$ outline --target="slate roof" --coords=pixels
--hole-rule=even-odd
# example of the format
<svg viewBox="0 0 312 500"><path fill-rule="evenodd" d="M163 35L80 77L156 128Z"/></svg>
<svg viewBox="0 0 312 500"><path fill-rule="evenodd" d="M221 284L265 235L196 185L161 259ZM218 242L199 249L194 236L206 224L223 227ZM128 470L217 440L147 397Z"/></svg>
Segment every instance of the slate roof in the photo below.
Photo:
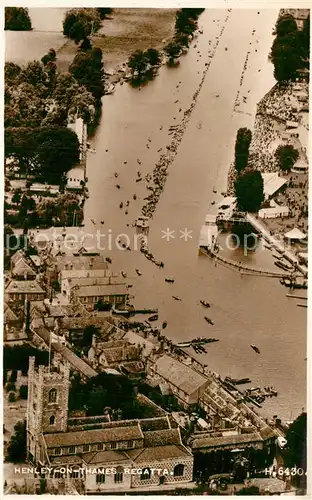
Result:
<svg viewBox="0 0 312 500"><path fill-rule="evenodd" d="M84 454L83 457L84 461L89 464L102 464L100 463L106 464L114 462L127 461L129 462L129 457L126 456L122 451L118 451L108 450L109 451L104 451L92 452Z"/></svg>
<svg viewBox="0 0 312 500"><path fill-rule="evenodd" d="M25 273L30 276L36 276L36 273L30 266L26 261L24 258L22 258L18 260L18 261L14 266L12 272L13 275L17 275L20 276L25 274Z"/></svg>
<svg viewBox="0 0 312 500"><path fill-rule="evenodd" d="M59 352L62 356L64 358L69 362L73 369L78 371L87 377L91 378L97 375L97 372L91 368L88 364L75 354L71 350L62 344L54 343L52 345L53 350Z"/></svg>
<svg viewBox="0 0 312 500"><path fill-rule="evenodd" d="M18 251L14 253L15 254L11 257L11 261L15 266L16 264L20 259L24 259L24 254L22 250L18 250Z"/></svg>
<svg viewBox="0 0 312 500"><path fill-rule="evenodd" d="M167 445L182 445L179 429L163 429L165 430L149 431L144 432L144 447L151 447Z"/></svg>
<svg viewBox="0 0 312 500"><path fill-rule="evenodd" d="M103 443L116 442L137 439L142 439L142 435L138 423L135 425L122 427L108 428L93 430L70 432L64 432L49 434L45 434L44 437L48 448L62 447L96 443Z"/></svg>
<svg viewBox="0 0 312 500"><path fill-rule="evenodd" d="M232 445L236 446L242 444L256 442L262 442L263 440L259 432L254 432L256 433L233 435L207 438L201 438L195 439L192 443L192 449L208 448L221 446Z"/></svg>
<svg viewBox="0 0 312 500"><path fill-rule="evenodd" d="M125 284L120 283L120 284L93 285L77 287L77 295L80 297L98 296L109 295L127 295L128 291Z"/></svg>
<svg viewBox="0 0 312 500"><path fill-rule="evenodd" d="M79 269L92 270L103 270L107 269L108 265L105 260L104 256L96 255L92 256L88 255L81 255L77 256L69 255L71 256L64 255L66 256L57 256L54 258L54 262L60 272L61 271L66 269L69 270Z"/></svg>
<svg viewBox="0 0 312 500"><path fill-rule="evenodd" d="M259 430L259 432L260 434L263 439L264 440L269 439L275 437L276 437L274 430L269 427L270 426L266 426Z"/></svg>
<svg viewBox="0 0 312 500"><path fill-rule="evenodd" d="M10 322L18 321L19 318L17 316L10 307L6 304L4 304L4 321L5 323Z"/></svg>
<svg viewBox="0 0 312 500"><path fill-rule="evenodd" d="M167 417L160 417L156 418L144 419L140 420L140 425L143 431L143 432L150 431L163 430L170 429L169 421L168 421Z"/></svg>
<svg viewBox="0 0 312 500"><path fill-rule="evenodd" d="M189 367L183 364L171 357L167 355L162 355L156 362L154 366L154 371L162 377L167 381L180 389L189 395L193 393L198 389L208 382L208 379L198 373Z"/></svg>
<svg viewBox="0 0 312 500"><path fill-rule="evenodd" d="M170 445L165 445L163 446L144 448L140 454L136 454L131 451L127 451L127 454L132 458L135 463L146 463L158 460L162 460L181 457L192 456L192 455L184 446Z"/></svg>
<svg viewBox="0 0 312 500"><path fill-rule="evenodd" d="M8 285L5 290L5 292L10 294L15 293L27 294L28 293L40 293L45 294L45 291L44 291L36 280L29 281L27 280L24 281L12 280Z"/></svg>

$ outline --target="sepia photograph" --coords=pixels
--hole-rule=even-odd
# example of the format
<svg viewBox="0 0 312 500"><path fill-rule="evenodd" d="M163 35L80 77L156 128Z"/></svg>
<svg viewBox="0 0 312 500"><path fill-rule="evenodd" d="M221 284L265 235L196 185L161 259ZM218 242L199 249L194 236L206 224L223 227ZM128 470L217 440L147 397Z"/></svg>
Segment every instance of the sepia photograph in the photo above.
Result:
<svg viewBox="0 0 312 500"><path fill-rule="evenodd" d="M289 8L288 2L216 2L199 4L161 3L99 7L89 2L61 2L3 7L4 72L3 139L4 161L3 190L3 451L3 495L47 495L141 495L191 496L212 495L308 495L308 281L310 8Z"/></svg>

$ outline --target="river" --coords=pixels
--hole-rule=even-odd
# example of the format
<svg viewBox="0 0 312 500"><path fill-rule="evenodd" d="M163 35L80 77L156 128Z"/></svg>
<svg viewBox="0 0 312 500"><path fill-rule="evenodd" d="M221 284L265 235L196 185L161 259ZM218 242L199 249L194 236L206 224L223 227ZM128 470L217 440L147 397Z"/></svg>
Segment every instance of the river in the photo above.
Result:
<svg viewBox="0 0 312 500"><path fill-rule="evenodd" d="M124 269L132 283L133 303L139 307L159 307L159 326L165 320L169 323L164 333L174 341L182 341L201 336L215 336L221 341L210 345L204 355L192 354L222 376L251 377L254 386L273 385L280 395L265 403L261 412L267 416L277 415L284 420L295 418L306 404L306 309L297 307L295 300L286 298L286 292L276 279L253 276L243 276L212 261L198 252L199 232L212 201L220 199L220 193L226 189L227 172L233 156L236 130L243 125L252 128L257 102L274 84L268 53L272 42L272 30L278 15L277 10L206 10L200 17L200 25L203 30L176 68L162 67L156 79L140 90L132 88L127 84L117 86L115 94L103 98L103 116L91 143L96 152L88 154L87 171L90 196L85 205L85 231L93 234L97 230L104 234L101 241L106 245L108 233L116 240L121 233L128 235L132 249L134 245L133 221L140 215L144 197L149 194L144 181L136 182L137 170L143 175L152 172L153 167L172 139L168 134L169 127L180 123L184 113L192 104L192 97L202 81L201 88L176 155L170 167L166 185L150 224L148 246L156 258L164 262L164 269L160 269L150 262L138 251L120 251L115 244L104 252L113 259L112 268L117 271ZM226 252L232 258L248 262L254 267L272 267L272 254L262 249L244 256L240 250ZM209 315L216 323L210 327L204 320L205 312L199 302L200 298L210 302ZM167 241L161 236L168 227L174 237ZM235 112L234 105L239 89L241 105ZM186 242L180 237L186 228L191 236ZM259 356L249 347L255 343L262 352ZM165 283L165 276L174 276L174 284ZM247 56L248 66L241 80ZM176 302L171 295L179 296L182 300ZM137 277L136 268L143 274ZM127 199L130 203L125 214ZM118 208L122 200L124 208ZM243 103L242 96L248 97Z"/></svg>

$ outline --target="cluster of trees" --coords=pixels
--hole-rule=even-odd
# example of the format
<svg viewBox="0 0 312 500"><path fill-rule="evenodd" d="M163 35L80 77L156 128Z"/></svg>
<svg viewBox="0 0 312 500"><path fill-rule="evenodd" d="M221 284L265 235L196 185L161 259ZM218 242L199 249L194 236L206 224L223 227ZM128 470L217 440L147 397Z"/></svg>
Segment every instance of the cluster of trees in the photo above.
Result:
<svg viewBox="0 0 312 500"><path fill-rule="evenodd" d="M27 222L27 227L38 227L36 226L47 227L56 226L58 227L80 225L83 219L83 211L79 199L75 193L67 193L58 197L57 204L51 199L43 199L36 205L36 209L30 214L28 215Z"/></svg>
<svg viewBox="0 0 312 500"><path fill-rule="evenodd" d="M118 376L107 374L103 372L83 383L78 375L72 381L69 396L69 410L86 408L88 416L99 416L104 414L105 407L114 410L119 411L123 419L134 418L137 414L135 393L131 381L122 375Z"/></svg>
<svg viewBox="0 0 312 500"><path fill-rule="evenodd" d="M235 183L235 190L238 208L243 211L255 212L259 209L264 200L263 180L260 172L248 166L249 154L249 149L252 138L252 134L250 130L246 128L240 128L237 133L235 148L235 159L234 164L237 175Z"/></svg>
<svg viewBox="0 0 312 500"><path fill-rule="evenodd" d="M275 154L275 156L278 162L279 168L287 172L290 171L299 157L299 152L291 145L281 145L276 149Z"/></svg>
<svg viewBox="0 0 312 500"><path fill-rule="evenodd" d="M176 15L175 28L175 35L174 39L165 46L164 49L165 54L168 56L170 66L174 65L175 59L179 57L182 51L183 47L189 47L189 40L198 26L197 22L199 15L206 9L200 8L183 8L178 11Z"/></svg>
<svg viewBox="0 0 312 500"><path fill-rule="evenodd" d="M97 108L101 108L101 99L104 94L104 74L102 52L100 48L92 48L88 50L78 52L69 68L70 73L78 83L79 85L84 86L93 97Z"/></svg>
<svg viewBox="0 0 312 500"><path fill-rule="evenodd" d="M80 150L80 145L76 133L66 127L60 126L24 127L6 127L5 132L5 155L16 158L19 164L20 172L27 175L31 174L50 183L59 183L62 175L79 162Z"/></svg>
<svg viewBox="0 0 312 500"><path fill-rule="evenodd" d="M33 61L22 67L10 62L5 64L5 93L4 122L5 127L39 127L50 125L66 126L68 117L75 117L76 114L87 123L93 122L95 111L95 100L93 96L84 85L78 83L71 73L61 75L57 71L53 56L52 48L44 59L45 64L38 61Z"/></svg>
<svg viewBox="0 0 312 500"><path fill-rule="evenodd" d="M22 399L27 399L28 393L28 386L26 385L21 385L19 391L19 395L17 396L16 382L17 380L17 370L13 369L10 376L8 381L8 374L7 370L4 370L3 375L3 385L5 385L6 391L8 394L9 392L8 401L11 402L15 402L18 397Z"/></svg>
<svg viewBox="0 0 312 500"><path fill-rule="evenodd" d="M287 443L284 453L284 461L285 467L291 468L294 467L301 468L305 473L307 470L307 415L304 411L290 426L285 436ZM298 475L293 477L293 479L297 486L304 487L306 480L306 475Z"/></svg>
<svg viewBox="0 0 312 500"><path fill-rule="evenodd" d="M153 48L151 48L145 51L138 50L133 53L130 57L128 61L128 66L132 72L132 83L141 83L153 77L155 73L155 69L160 65L161 59L159 51Z"/></svg>
<svg viewBox="0 0 312 500"><path fill-rule="evenodd" d="M63 34L74 40L76 44L88 38L92 34L96 32L100 28L101 22L101 18L98 9L94 8L78 8L67 11L63 23Z"/></svg>
<svg viewBox="0 0 312 500"><path fill-rule="evenodd" d="M260 171L250 168L246 168L237 178L235 184L235 190L237 199L237 203L240 210L250 212L254 212L258 211L262 204L264 200L264 193L263 180Z"/></svg>
<svg viewBox="0 0 312 500"><path fill-rule="evenodd" d="M49 355L47 351L43 351L35 348L27 344L22 345L10 346L4 346L3 351L3 369L5 373L9 370L21 370L23 375L27 375L28 371L29 363L29 357L34 355L36 366L41 365L48 365Z"/></svg>
<svg viewBox="0 0 312 500"><path fill-rule="evenodd" d="M289 14L285 14L279 18L276 24L275 32L276 36L271 49L270 57L274 67L274 76L278 82L293 81L298 77L298 70L309 67L309 46L310 24L310 15L304 22L303 31L299 31L295 19Z"/></svg>
<svg viewBox="0 0 312 500"><path fill-rule="evenodd" d="M29 15L28 8L10 7L5 7L5 30L23 31L27 31L32 30L31 20Z"/></svg>
<svg viewBox="0 0 312 500"><path fill-rule="evenodd" d="M26 458L26 421L21 421L16 423L14 427L15 434L11 438L10 442L8 446L7 451L6 461L16 463L21 463L25 462Z"/></svg>
<svg viewBox="0 0 312 500"><path fill-rule="evenodd" d="M73 40L74 40L76 44L82 42L82 46L86 45L88 40L90 44L89 36L98 31L101 25L101 21L105 19L106 16L112 12L112 8L75 8L66 12L66 14L63 23L63 34Z"/></svg>

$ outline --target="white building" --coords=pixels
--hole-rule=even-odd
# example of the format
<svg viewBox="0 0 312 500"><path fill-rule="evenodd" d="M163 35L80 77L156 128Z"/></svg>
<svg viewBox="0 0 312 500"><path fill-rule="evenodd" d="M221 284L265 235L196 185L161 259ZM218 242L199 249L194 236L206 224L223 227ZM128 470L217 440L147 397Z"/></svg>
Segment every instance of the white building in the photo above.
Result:
<svg viewBox="0 0 312 500"><path fill-rule="evenodd" d="M285 178L279 177L279 176L278 172L274 172L272 173L261 173L263 181L265 200L269 199L287 183L287 179Z"/></svg>

